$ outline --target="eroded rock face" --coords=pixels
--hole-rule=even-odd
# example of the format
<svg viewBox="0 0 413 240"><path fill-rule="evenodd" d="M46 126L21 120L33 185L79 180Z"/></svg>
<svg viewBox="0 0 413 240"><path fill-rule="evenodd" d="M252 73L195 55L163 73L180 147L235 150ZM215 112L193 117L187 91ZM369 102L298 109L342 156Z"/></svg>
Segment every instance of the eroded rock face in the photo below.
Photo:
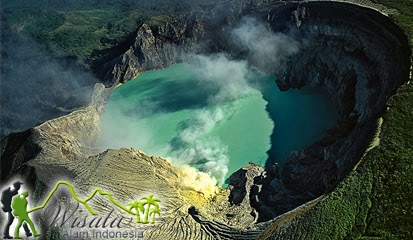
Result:
<svg viewBox="0 0 413 240"><path fill-rule="evenodd" d="M187 58L189 54L194 52L197 44L204 32L203 22L192 18L187 19L189 20L175 19L171 20L161 25L150 25L146 23L142 24L137 31L135 40L128 50L120 56L98 67L98 74L110 84L117 83L122 83L132 79L142 72L154 69L161 69L174 64Z"/></svg>
<svg viewBox="0 0 413 240"><path fill-rule="evenodd" d="M260 195L261 199L274 209L276 213L285 212L287 206L299 205L322 194L333 190L337 185L351 170L360 159L371 142L371 138L376 130L378 118L383 114L386 102L408 78L410 65L410 50L405 36L396 25L389 21L386 17L368 9L362 9L348 4L326 3L301 4L298 9L291 8L299 35L304 40L299 54L294 55L280 68L276 69L277 83L281 89L298 88L308 86L326 89L338 110L339 118L337 126L331 130L329 135L300 152L295 152L291 155L283 168L282 175L278 178L288 192L275 190L271 185L272 177L267 180ZM282 30L285 26L279 24L285 16L285 9L280 13L280 9L276 8L266 14L274 30Z"/></svg>

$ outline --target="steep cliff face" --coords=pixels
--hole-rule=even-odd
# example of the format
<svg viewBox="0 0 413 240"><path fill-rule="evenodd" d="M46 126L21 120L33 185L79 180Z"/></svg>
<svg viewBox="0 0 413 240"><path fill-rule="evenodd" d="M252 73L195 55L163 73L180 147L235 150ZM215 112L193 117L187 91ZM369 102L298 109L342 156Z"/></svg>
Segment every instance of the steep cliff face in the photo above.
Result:
<svg viewBox="0 0 413 240"><path fill-rule="evenodd" d="M153 69L162 69L188 57L189 54L195 52L196 45L202 37L204 32L204 27L202 22L196 19L188 18L189 19L173 20L167 21L166 23L153 25L149 23L142 24L137 31L135 40L128 50L124 53L108 62L105 62L102 66L98 66L98 74L104 79L110 82L110 84L117 83L122 83L132 79L142 72Z"/></svg>
<svg viewBox="0 0 413 240"><path fill-rule="evenodd" d="M106 58L104 62L98 63L94 67L94 72L109 86L131 80L142 72L155 69L161 69L186 60L193 54L198 53L207 53L223 51L228 48L224 33L225 27L231 24L237 20L245 13L252 3L248 1L229 1L208 9L200 10L178 16L167 17L166 19L158 21L150 21L139 26L136 33L129 42L130 46L127 50L114 53L111 54L118 56Z"/></svg>
<svg viewBox="0 0 413 240"><path fill-rule="evenodd" d="M337 185L351 170L363 155L377 129L378 118L385 112L386 102L409 77L410 59L410 50L406 37L394 23L374 11L347 4L313 2L273 9L263 13L270 22L275 31L286 29L291 16L286 13L292 13L295 26L298 35L304 40L299 54L294 55L279 68L275 69L278 86L283 90L308 86L326 89L339 113L338 123L326 138L320 140L302 151L292 153L279 176L271 175L265 181L260 196L263 202L262 213L267 215L269 206L273 206L275 213L279 213L311 199L322 194L333 190ZM275 184L276 179L280 179L281 185Z"/></svg>

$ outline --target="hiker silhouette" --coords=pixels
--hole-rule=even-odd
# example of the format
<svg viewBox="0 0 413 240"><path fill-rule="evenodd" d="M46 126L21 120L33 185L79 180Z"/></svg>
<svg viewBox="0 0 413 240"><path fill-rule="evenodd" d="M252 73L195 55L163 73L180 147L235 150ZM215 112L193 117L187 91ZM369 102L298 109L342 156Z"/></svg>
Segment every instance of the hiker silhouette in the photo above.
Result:
<svg viewBox="0 0 413 240"><path fill-rule="evenodd" d="M13 183L13 189L9 188L5 189L2 193L1 198L1 202L3 206L2 209L8 216L8 219L4 227L3 234L3 238L6 239L12 239L12 238L9 234L9 230L11 225L12 225L14 218L15 218L12 213L11 202L12 204L12 198L17 195L22 183L18 181ZM28 237L32 236L32 234L29 229L26 223L25 224L24 222L23 227L26 233L27 238Z"/></svg>
<svg viewBox="0 0 413 240"><path fill-rule="evenodd" d="M18 221L17 225L14 232L14 238L16 239L20 239L19 232L20 227L22 226L23 222L27 222L29 225L35 237L39 236L39 235L36 230L33 223L28 214L27 209L28 202L27 201L28 192L23 190L22 194L17 195L12 198L12 206L11 204L12 210L13 208L12 214L17 217Z"/></svg>

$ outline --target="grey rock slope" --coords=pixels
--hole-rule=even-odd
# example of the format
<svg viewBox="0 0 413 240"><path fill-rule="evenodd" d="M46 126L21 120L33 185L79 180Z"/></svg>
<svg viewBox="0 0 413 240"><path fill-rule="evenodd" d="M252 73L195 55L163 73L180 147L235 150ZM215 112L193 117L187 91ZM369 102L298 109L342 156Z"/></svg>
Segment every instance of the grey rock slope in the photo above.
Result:
<svg viewBox="0 0 413 240"><path fill-rule="evenodd" d="M202 22L195 20L191 21L187 20L182 21L172 20L160 25L152 26L146 23L142 24L137 31L135 40L132 46L122 55L106 63L99 67L99 75L104 79L121 83L132 79L140 73L152 69L160 69L173 64L180 60L185 59L190 53L195 51L195 45L202 36L203 30Z"/></svg>
<svg viewBox="0 0 413 240"><path fill-rule="evenodd" d="M96 85L92 104L86 108L47 122L26 132L10 135L1 142L2 163L7 162L11 165L7 168L2 168L2 176L8 176L18 177L31 185L37 204L58 180L70 180L74 185L79 195L86 196L97 187L109 192L120 202L126 204L148 194L153 194L161 200L162 216L154 227L147 227L144 231L145 239L214 239L218 236L223 239L249 239L258 237L264 227L257 228L254 217L250 214L253 210L245 199L249 197L244 195L241 199L244 203L232 205L227 200L230 194L229 190L219 190L212 198L190 188L182 183L186 173L171 164L166 160L158 157L151 157L140 151L132 149L106 150L99 149L95 144L100 128L100 115L105 108L105 103L110 89L105 89L102 84ZM107 213L112 209L105 197L101 196L94 199L92 204L93 208L101 213Z"/></svg>

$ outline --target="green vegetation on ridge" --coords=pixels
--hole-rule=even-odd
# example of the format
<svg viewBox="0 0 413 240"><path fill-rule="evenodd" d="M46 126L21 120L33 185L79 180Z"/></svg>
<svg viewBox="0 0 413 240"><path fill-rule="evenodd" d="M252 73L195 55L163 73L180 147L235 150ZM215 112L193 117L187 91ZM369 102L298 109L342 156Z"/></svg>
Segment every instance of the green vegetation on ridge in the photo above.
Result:
<svg viewBox="0 0 413 240"><path fill-rule="evenodd" d="M193 8L205 7L212 3L220 2L224 0L195 1L181 0L164 1L160 0L115 0L89 1L73 0L61 2L57 1L35 0L28 1L19 0L2 3L1 14L1 21L15 34L21 37L32 39L36 42L54 49L58 49L60 54L64 57L72 57L88 64L101 57L104 51L116 46L134 32L143 21L159 22L171 13L177 13L185 11L189 11Z"/></svg>
<svg viewBox="0 0 413 240"><path fill-rule="evenodd" d="M83 62L92 61L94 57L93 53L104 49L108 49L115 46L138 27L145 18L137 12L132 12L121 15L114 10L106 9L99 9L72 11L59 11L51 9L25 8L5 8L2 15L12 32L22 37L32 39L36 42L58 48L63 56L69 56L77 58Z"/></svg>
<svg viewBox="0 0 413 240"><path fill-rule="evenodd" d="M395 9L400 13L398 14L393 14L389 16L396 21L396 23L404 29L410 40L410 43L413 47L413 1L409 0L371 0L374 2L382 4L391 8Z"/></svg>

